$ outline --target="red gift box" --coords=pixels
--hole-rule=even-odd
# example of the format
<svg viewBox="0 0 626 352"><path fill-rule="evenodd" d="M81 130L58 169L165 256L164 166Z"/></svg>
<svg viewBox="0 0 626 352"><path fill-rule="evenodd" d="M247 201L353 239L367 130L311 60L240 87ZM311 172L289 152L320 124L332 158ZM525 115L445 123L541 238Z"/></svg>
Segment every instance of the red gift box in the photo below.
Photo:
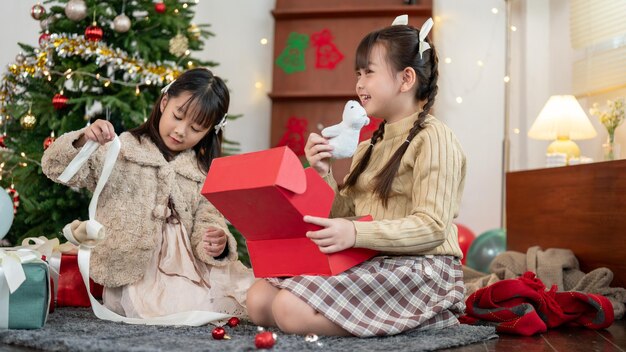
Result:
<svg viewBox="0 0 626 352"><path fill-rule="evenodd" d="M303 222L304 215L327 217L330 213L334 196L334 192L312 168L303 169L299 159L287 146L262 151L220 158L213 161L201 192L245 237L255 277L273 277L303 275L334 275L344 271L374 256L377 252L369 249L353 248L331 254L325 254L306 236L306 232L318 230L322 227ZM372 219L369 216L360 220Z"/></svg>
<svg viewBox="0 0 626 352"><path fill-rule="evenodd" d="M77 255L71 254L62 254L56 301L58 307L66 306L77 307L90 307L91 305L83 280L78 267ZM90 290L92 295L96 298L101 298L103 289L101 285L97 284L90 279Z"/></svg>

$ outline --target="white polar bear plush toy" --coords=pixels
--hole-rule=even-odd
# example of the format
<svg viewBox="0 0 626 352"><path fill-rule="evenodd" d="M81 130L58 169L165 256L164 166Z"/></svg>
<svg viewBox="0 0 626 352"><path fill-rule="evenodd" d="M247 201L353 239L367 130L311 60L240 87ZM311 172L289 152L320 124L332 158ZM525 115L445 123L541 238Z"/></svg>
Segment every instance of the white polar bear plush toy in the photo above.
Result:
<svg viewBox="0 0 626 352"><path fill-rule="evenodd" d="M364 108L357 101L351 100L346 103L343 112L342 121L338 124L324 128L321 132L322 136L329 139L329 144L333 146L332 155L334 159L350 158L355 153L359 140L360 131L363 126L368 125L370 121Z"/></svg>

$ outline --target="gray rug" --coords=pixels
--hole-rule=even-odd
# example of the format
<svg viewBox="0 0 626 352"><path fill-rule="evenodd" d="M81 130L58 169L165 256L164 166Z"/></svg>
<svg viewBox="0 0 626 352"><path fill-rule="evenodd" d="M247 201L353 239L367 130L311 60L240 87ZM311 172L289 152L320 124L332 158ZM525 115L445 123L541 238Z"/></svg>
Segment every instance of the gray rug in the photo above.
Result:
<svg viewBox="0 0 626 352"><path fill-rule="evenodd" d="M0 330L0 343L50 351L255 351L254 339L258 327L243 323L234 328L226 328L231 340L214 340L211 336L212 326L196 327L165 327L129 325L98 320L88 308L59 308L49 318L45 328L38 330ZM497 338L494 327L462 325L437 331L409 332L394 336L377 338L355 338L321 337L315 342L307 342L303 336L287 335L277 331L278 339L272 351L414 351L430 351L475 343L490 339Z"/></svg>

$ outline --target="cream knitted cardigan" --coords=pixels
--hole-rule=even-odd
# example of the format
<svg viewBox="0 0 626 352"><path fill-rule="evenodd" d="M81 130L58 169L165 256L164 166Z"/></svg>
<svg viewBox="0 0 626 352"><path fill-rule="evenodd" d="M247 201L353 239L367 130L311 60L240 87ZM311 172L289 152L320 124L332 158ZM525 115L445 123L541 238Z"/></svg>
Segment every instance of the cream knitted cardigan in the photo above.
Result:
<svg viewBox="0 0 626 352"><path fill-rule="evenodd" d="M115 287L133 283L142 277L156 244L156 236L161 236L168 202L171 198L183 224L190 235L194 256L209 264L219 266L237 260L236 240L230 233L223 217L200 193L206 175L198 168L194 150L188 150L179 154L170 162L166 161L156 145L148 137L141 137L140 141L128 132L119 135L122 147L113 171L100 196L97 209L97 220L105 226L107 238L92 250L90 276L97 282L109 287ZM84 132L81 130L67 133L60 137L46 150L42 159L42 171L54 181L59 182L57 178L80 150L71 145ZM101 172L107 145L96 150L89 160L66 185L94 190ZM219 260L209 256L203 248L202 235L210 225L223 229L228 237L228 254L226 258Z"/></svg>
<svg viewBox="0 0 626 352"><path fill-rule="evenodd" d="M410 143L408 148L402 159L397 175L392 185L392 190L387 209L383 206L381 201L373 192L374 178L401 144L405 142L410 130L417 118L417 113L391 124L386 124L383 139L375 144L368 167L360 176L354 189L349 193L344 190L339 194L334 178L330 174L324 178L335 191L336 195L331 216L335 218L371 214L375 221L369 222L353 222L356 229L356 247L376 249L385 254L408 255L451 255L461 258L462 254L458 242L457 227L452 222L458 213L465 180L466 160L463 150L451 130L443 123L429 115L425 122L425 126ZM370 143L370 139L359 144L353 160L351 170L363 155Z"/></svg>

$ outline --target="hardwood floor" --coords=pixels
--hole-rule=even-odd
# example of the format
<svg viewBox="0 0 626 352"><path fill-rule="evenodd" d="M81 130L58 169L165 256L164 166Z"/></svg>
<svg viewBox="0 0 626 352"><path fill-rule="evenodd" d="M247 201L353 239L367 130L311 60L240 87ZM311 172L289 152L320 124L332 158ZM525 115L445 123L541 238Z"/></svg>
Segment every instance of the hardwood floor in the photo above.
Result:
<svg viewBox="0 0 626 352"><path fill-rule="evenodd" d="M605 330L598 331L581 328L562 328L550 330L543 334L530 337L526 337L504 334L500 334L498 339L461 347L443 350L441 351L456 352L514 352L518 351L531 352L626 352L626 320L623 319L615 322L612 326Z"/></svg>

